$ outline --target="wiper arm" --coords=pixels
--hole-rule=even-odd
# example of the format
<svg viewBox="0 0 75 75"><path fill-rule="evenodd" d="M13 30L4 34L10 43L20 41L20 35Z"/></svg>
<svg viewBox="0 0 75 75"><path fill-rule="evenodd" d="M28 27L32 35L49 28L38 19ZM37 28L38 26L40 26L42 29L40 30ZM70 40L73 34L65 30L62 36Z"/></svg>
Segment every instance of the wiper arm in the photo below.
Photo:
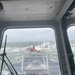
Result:
<svg viewBox="0 0 75 75"><path fill-rule="evenodd" d="M4 62L6 65L11 74L12 75L14 75L10 68L10 67L6 61L4 59ZM2 60L1 57L0 59ZM2 75L2 72L1 73Z"/></svg>
<svg viewBox="0 0 75 75"><path fill-rule="evenodd" d="M4 44L4 51L3 51L3 54L0 55L1 56L2 64L1 64L1 71L0 71L0 75L2 75L2 69L3 69L3 65L5 62L6 66L7 66L11 74L11 75L14 75L14 73L17 75L18 75L17 71L15 70L14 66L12 64L6 54L6 42L7 42L7 34L5 39L5 44ZM8 64L5 60L4 58L6 57L6 58L8 61L9 62L10 66ZM13 73L11 70L11 69L15 72ZM10 68L12 68L10 69Z"/></svg>

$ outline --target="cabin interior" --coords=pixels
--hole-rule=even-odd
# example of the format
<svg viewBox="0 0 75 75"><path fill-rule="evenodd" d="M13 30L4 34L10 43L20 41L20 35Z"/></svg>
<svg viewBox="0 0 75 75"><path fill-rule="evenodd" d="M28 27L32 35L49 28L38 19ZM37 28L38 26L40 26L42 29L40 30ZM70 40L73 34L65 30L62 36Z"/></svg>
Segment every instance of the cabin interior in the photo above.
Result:
<svg viewBox="0 0 75 75"><path fill-rule="evenodd" d="M74 58L75 58L75 33L74 32L75 32L75 0L0 0L0 50L3 51L3 53L2 52L0 52L0 58L1 60L0 60L0 63L1 65L0 65L0 75L75 75L75 59ZM37 46L37 44L35 45L35 44L33 44L32 45L31 44L27 46L25 46L25 47L24 46L18 47L16 48L17 50L15 50L15 48L13 48L13 50L10 48L10 50L7 50L8 48L7 48L7 44L6 44L7 43L6 40L9 40L10 39L10 41L15 42L17 40L20 44L17 44L17 45L20 45L23 44L24 45L24 44L22 43L23 41L28 40L27 42L29 42L29 39L31 43L31 40L33 40L35 42L36 40L41 42L44 39L44 40L42 44L40 43L40 46L39 45ZM52 41L52 38L55 38L55 42L56 42L56 44L52 45L53 48L56 47L57 56L56 57L59 59L56 61L53 62L53 60L56 60L53 58L53 60L50 59L51 57L50 56L51 56L51 52L50 52L50 56L47 56L47 55L45 56L45 54L44 55L42 55L44 53L44 51L46 52L45 50L42 52L43 49L47 49L50 50L51 49L51 46L49 44L48 40L49 40L50 37L50 41ZM20 69L18 67L17 68L15 67L16 64L20 64L20 63L16 63L16 62L14 63L12 62L12 59L13 61L16 61L16 59L19 60L18 57L20 58L18 55L16 58L15 58L15 55L12 55L12 53L14 54L18 54L18 53L11 52L15 50L17 52L17 50L19 50L19 53L22 53L22 52L20 52L22 49L29 50L29 55L28 54L29 58L25 56L27 56L27 53L25 53L25 54L23 53L24 54L24 57L23 58L26 58L22 60L22 63L21 63L21 70L23 70L21 72L16 69ZM7 59L6 58L8 56L8 58L10 58L11 63L6 62ZM13 66L12 67L14 67L13 70L11 70L10 66L9 66L9 64L13 64ZM21 30L25 30L28 29L28 31L25 31L23 33L20 33ZM4 68L3 65L6 65L7 66L7 68L5 67L6 71L3 71ZM11 35L9 36L10 35L5 33L7 31L8 32L8 29ZM13 38L14 36L16 36L17 34L21 34L17 36L17 39ZM51 66L48 65L52 62L55 63L55 64L53 64L53 67L51 63ZM36 61L33 61L31 57L35 58L36 59ZM49 28L53 30L53 32L50 31L47 31L47 30L49 30ZM26 64L28 64L28 66L24 66L24 63L27 62ZM59 65L60 66L56 67L58 65L54 66L58 62ZM4 43L3 47L2 48L3 40L5 40ZM10 74L7 74L6 71L8 71L9 70ZM32 34L30 34L31 32L36 32L35 34L32 33ZM13 58L11 58L9 57L9 55L13 57ZM39 33L41 38L38 37ZM40 32L41 30L43 31L41 35L41 32ZM52 35L48 36L49 34L52 34ZM7 51L12 51L7 53ZM34 65L37 65L37 67L36 66L34 67ZM34 38L36 34L36 38ZM21 38L22 42L20 41ZM47 31L46 34L45 31ZM48 35L46 35L48 33L49 33ZM37 39L40 39L40 40L37 40ZM6 56L6 54L9 54ZM36 71L38 69L39 71ZM4 50L1 49L3 48ZM25 44L27 43L25 42ZM24 48L22 48L22 47L24 47ZM42 49L42 47L44 48ZM21 49L20 51L19 49ZM49 53L48 51L47 53ZM24 60L25 62L23 62ZM44 61L44 63L42 61ZM42 66L40 66L41 64ZM44 69L42 70L42 68ZM57 70L59 71L57 72ZM16 31L19 31L19 32ZM4 36L7 35L7 36ZM25 67L25 68L22 68ZM37 32L38 31L38 33ZM43 58L43 60L42 59ZM8 70L7 69L8 68Z"/></svg>

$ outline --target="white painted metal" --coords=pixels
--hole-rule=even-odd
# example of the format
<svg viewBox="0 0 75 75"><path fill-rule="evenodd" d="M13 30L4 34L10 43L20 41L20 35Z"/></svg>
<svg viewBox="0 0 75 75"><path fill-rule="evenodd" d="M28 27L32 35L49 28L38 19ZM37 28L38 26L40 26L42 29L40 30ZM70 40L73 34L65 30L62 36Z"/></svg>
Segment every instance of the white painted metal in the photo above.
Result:
<svg viewBox="0 0 75 75"><path fill-rule="evenodd" d="M45 65L46 64L45 57L43 55L43 59Z"/></svg>
<svg viewBox="0 0 75 75"><path fill-rule="evenodd" d="M58 15L56 19L56 20L60 20L66 12L74 0L66 0L66 1Z"/></svg>
<svg viewBox="0 0 75 75"><path fill-rule="evenodd" d="M46 56L46 64L47 70L49 73L49 69L48 60L48 56Z"/></svg>
<svg viewBox="0 0 75 75"><path fill-rule="evenodd" d="M57 15L62 7L63 3L64 5L65 0L18 0L20 1L16 0L18 1L13 0L11 1L0 1L3 3L4 9L4 10L0 12L0 20L4 21L2 20L9 21L21 21L36 20L54 20L57 16Z"/></svg>
<svg viewBox="0 0 75 75"><path fill-rule="evenodd" d="M24 56L22 56L22 59L21 70L23 73L24 61Z"/></svg>

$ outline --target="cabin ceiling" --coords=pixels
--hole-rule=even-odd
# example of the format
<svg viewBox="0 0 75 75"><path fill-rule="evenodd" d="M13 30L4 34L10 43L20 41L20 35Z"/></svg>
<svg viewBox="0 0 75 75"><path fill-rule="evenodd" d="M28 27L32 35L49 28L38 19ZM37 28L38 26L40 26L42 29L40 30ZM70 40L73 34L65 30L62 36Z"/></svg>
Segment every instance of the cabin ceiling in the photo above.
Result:
<svg viewBox="0 0 75 75"><path fill-rule="evenodd" d="M1 1L3 5L3 9L4 10L0 11L0 21L25 21L40 20L55 20L63 6L66 0L15 0L17 1L13 0L2 1L4 0Z"/></svg>

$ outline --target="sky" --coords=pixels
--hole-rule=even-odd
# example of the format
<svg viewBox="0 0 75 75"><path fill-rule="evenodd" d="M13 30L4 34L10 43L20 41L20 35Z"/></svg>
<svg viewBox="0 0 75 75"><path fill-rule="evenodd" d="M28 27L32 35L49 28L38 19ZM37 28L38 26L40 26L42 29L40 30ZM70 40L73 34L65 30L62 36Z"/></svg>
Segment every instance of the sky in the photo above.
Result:
<svg viewBox="0 0 75 75"><path fill-rule="evenodd" d="M27 28L23 29L9 29L4 32L4 36L3 40L4 40L6 35L7 35L7 41L10 42L21 42L34 41L55 41L55 33L53 29L51 28ZM69 27L67 31L69 39L70 40L75 40L75 26L70 26L72 27Z"/></svg>
<svg viewBox="0 0 75 75"><path fill-rule="evenodd" d="M70 26L72 27L69 27L67 31L69 39L70 40L75 40L75 26Z"/></svg>
<svg viewBox="0 0 75 75"><path fill-rule="evenodd" d="M51 28L26 28L24 29L9 29L5 31L3 40L4 40L6 35L7 35L7 41L10 42L21 42L34 41L55 41L55 34L53 29Z"/></svg>

